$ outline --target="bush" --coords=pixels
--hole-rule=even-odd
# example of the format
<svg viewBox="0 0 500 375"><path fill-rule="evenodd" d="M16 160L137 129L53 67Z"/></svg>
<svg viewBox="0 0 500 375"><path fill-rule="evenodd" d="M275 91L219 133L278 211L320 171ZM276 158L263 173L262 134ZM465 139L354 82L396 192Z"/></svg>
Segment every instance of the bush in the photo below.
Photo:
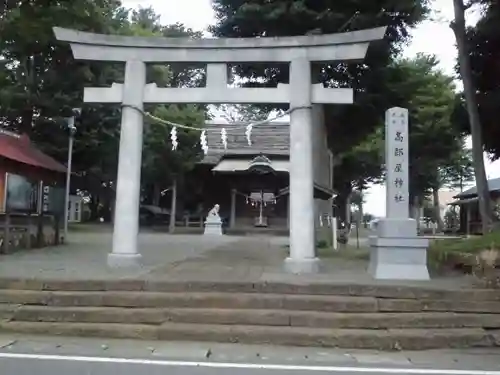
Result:
<svg viewBox="0 0 500 375"><path fill-rule="evenodd" d="M428 262L430 267L438 270L449 269L458 269L475 275L490 286L498 283L498 278L496 269L500 264L500 231L496 231L482 236L477 236L468 238L436 240L431 243L428 253Z"/></svg>

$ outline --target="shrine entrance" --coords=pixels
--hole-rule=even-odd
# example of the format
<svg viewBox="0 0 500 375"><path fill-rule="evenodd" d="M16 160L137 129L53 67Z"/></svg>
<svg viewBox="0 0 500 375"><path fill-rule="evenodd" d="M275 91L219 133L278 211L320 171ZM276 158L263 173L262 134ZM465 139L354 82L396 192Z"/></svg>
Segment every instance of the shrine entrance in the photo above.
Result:
<svg viewBox="0 0 500 375"><path fill-rule="evenodd" d="M311 62L322 62L362 60L366 55L370 42L383 39L386 27L337 34L271 38L202 39L196 40L177 38L136 37L95 34L54 27L56 39L70 43L75 59L120 62L125 63L125 76L123 84L114 83L110 88L95 87L85 88L84 103L113 103L122 105L122 115L116 198L116 204L112 251L108 257L108 265L113 266L127 266L137 264L141 258L137 245L143 129L143 104L163 103L240 104L262 103L269 104L277 103L290 105L289 193L290 197L290 255L285 261L286 268L293 272L315 272L319 264L315 252L315 224L319 210L320 216L331 209L331 202L320 208L314 201L314 186L318 185L328 188L332 182L325 125L322 116L322 104L353 104L353 90L348 88L326 88L322 83L312 84ZM274 88L228 88L228 63L290 63L290 84L280 84ZM146 85L146 63L206 63L206 88L159 88L154 83Z"/></svg>

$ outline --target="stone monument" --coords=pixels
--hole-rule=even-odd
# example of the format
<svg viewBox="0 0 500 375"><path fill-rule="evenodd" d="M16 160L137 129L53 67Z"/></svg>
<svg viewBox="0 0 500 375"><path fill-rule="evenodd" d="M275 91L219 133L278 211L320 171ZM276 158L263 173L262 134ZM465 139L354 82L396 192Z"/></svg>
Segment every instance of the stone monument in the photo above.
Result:
<svg viewBox="0 0 500 375"><path fill-rule="evenodd" d="M220 207L217 203L208 213L205 223L204 235L222 235L222 221L220 217L219 212Z"/></svg>
<svg viewBox="0 0 500 375"><path fill-rule="evenodd" d="M371 251L368 271L375 279L388 279L429 280L427 265L427 254L428 240L417 236L417 222L409 217L409 186L408 182L409 176L408 170L409 166L408 159L409 154L408 141L408 109L395 107L386 111L385 127L386 191L386 218L380 220L377 225L377 236L370 237L370 243Z"/></svg>

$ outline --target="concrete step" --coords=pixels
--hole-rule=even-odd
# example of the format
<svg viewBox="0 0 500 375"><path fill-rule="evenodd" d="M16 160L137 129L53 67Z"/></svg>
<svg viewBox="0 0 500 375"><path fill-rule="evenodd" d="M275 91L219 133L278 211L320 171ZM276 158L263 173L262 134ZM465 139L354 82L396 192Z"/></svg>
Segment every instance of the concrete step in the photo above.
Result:
<svg viewBox="0 0 500 375"><path fill-rule="evenodd" d="M483 347L494 346L499 343L500 335L495 331L486 331L482 329L463 328L459 329L404 329L376 330L354 329L334 329L299 327L280 327L258 326L167 323L158 326L152 325L129 324L93 323L77 323L17 322L0 322L0 332L8 332L88 337L173 340L177 340L223 342L255 344L265 344L351 348L385 350L418 350L440 348Z"/></svg>
<svg viewBox="0 0 500 375"><path fill-rule="evenodd" d="M114 307L154 308L171 307L200 308L239 309L273 309L306 310L343 312L375 312L377 308L376 298L368 297L334 296L308 295L263 294L249 293L216 293L212 292L202 293L168 293L146 292L118 292L114 291L102 292L82 292L78 291L68 292L56 291L58 292L23 290L0 290L0 303L9 304L61 306L91 306Z"/></svg>
<svg viewBox="0 0 500 375"><path fill-rule="evenodd" d="M276 309L333 312L438 312L479 313L500 314L500 301L476 300L478 301L460 300L409 299L380 298L336 295L319 295L251 293L207 292L171 292L167 293L153 292L102 291L98 292L72 291L56 291L14 290L0 289L0 303L30 305L73 306L131 307L138 308L162 308L166 307L195 308L248 309Z"/></svg>
<svg viewBox="0 0 500 375"><path fill-rule="evenodd" d="M20 306L0 305L0 316L7 320L14 321L43 322L102 323L145 324L159 325L167 322L178 323L241 325L270 326L283 326L329 328L391 329L400 328L475 328L500 329L500 314L471 314L438 312L418 313L331 313L311 311L265 310L202 308L129 308L105 307L70 307L48 306Z"/></svg>
<svg viewBox="0 0 500 375"><path fill-rule="evenodd" d="M138 291L161 292L222 292L245 293L294 294L359 296L400 299L439 299L469 301L500 301L500 294L498 290L482 289L462 289L436 288L424 286L406 286L386 284L365 285L361 284L321 283L292 283L270 282L182 282L126 279L114 280L52 280L5 278L0 278L0 289L33 290L66 291Z"/></svg>
<svg viewBox="0 0 500 375"><path fill-rule="evenodd" d="M428 312L432 311L439 312L451 312L474 313L491 313L495 314L500 313L500 301L471 300L449 299L438 300L426 299L377 299L378 307L378 311L385 312Z"/></svg>

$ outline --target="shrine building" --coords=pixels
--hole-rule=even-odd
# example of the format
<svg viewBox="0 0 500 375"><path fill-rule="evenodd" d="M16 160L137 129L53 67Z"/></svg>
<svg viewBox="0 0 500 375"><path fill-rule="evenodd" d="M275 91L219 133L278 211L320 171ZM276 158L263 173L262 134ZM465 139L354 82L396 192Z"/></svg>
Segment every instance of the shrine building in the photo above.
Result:
<svg viewBox="0 0 500 375"><path fill-rule="evenodd" d="M243 231L257 228L268 229L270 232L288 234L290 220L289 219L290 124L286 122L274 122L254 127L251 133L251 144L249 146L244 123L207 122L205 126L209 150L195 170L203 184L204 207L211 207L216 204L220 204L220 214L228 230ZM328 151L327 168L320 168L329 173L320 180L324 183L314 182L314 188L316 227L326 226L330 218L333 190L332 154ZM222 143L220 133L223 128L227 131L227 148Z"/></svg>

